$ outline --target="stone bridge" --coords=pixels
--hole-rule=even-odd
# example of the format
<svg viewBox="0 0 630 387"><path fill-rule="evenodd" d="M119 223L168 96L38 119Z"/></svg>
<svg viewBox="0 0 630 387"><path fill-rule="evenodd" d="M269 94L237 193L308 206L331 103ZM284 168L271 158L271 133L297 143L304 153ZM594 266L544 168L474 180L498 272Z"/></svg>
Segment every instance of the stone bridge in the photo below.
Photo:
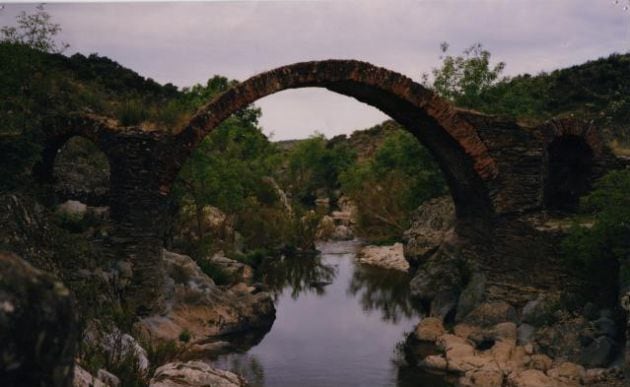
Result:
<svg viewBox="0 0 630 387"><path fill-rule="evenodd" d="M190 155L206 136L230 115L263 97L287 89L309 87L320 87L351 97L379 109L406 128L432 153L444 174L454 200L458 221L480 225L492 224L498 218L513 218L529 212L547 209L563 209L577 204L577 199L614 160L590 124L568 119L554 120L536 127L527 126L507 118L499 118L457 108L406 76L364 62L345 60L327 60L293 64L257 75L219 95L199 110L184 129L176 134L143 130L138 127L120 127L115 120L84 114L61 117L50 121L46 130L50 135L44 147L42 161L33 171L41 181L52 181L54 160L60 148L70 137L81 136L93 141L108 157L111 170L110 209L115 231L111 239L113 254L132 262L134 270L133 299L138 313L148 313L160 306L159 287L162 277L161 251L170 220L169 192L179 171Z"/></svg>

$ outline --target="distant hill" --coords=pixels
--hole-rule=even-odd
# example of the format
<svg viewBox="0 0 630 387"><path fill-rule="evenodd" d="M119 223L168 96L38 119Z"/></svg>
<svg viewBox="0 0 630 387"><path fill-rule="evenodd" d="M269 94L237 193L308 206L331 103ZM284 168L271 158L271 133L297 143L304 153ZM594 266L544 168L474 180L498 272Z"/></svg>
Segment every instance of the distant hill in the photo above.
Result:
<svg viewBox="0 0 630 387"><path fill-rule="evenodd" d="M608 57L590 61L586 63L533 76L528 74L521 75L499 83L485 93L478 109L484 112L509 115L534 121L545 120L558 115L572 115L595 121L610 139L617 139L630 145L630 54L613 54Z"/></svg>

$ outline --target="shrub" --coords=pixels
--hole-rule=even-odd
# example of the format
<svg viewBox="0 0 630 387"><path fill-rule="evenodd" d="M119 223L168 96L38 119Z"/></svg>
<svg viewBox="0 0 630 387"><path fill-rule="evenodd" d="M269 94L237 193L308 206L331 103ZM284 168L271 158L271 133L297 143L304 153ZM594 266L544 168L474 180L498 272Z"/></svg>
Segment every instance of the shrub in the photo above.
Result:
<svg viewBox="0 0 630 387"><path fill-rule="evenodd" d="M566 262L573 266L579 274L588 279L592 286L583 290L591 297L611 301L610 292L616 290L618 265L622 263L620 276L623 283L630 284L630 273L624 264L630 256L630 194L630 170L621 170L608 173L596 183L593 191L581 199L582 220L587 213L592 219L592 224L585 224L576 220L568 235L561 244Z"/></svg>
<svg viewBox="0 0 630 387"><path fill-rule="evenodd" d="M122 102L118 107L116 111L116 115L122 126L126 126L137 125L149 119L150 113L142 100L136 99L129 99Z"/></svg>

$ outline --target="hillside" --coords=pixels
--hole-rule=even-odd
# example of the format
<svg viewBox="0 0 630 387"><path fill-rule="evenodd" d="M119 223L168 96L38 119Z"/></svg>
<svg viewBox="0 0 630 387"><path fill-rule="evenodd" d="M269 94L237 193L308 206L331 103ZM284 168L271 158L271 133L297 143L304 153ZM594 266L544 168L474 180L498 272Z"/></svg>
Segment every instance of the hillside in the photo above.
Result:
<svg viewBox="0 0 630 387"><path fill-rule="evenodd" d="M590 61L586 63L533 76L528 74L520 75L498 83L483 95L479 110L490 113L511 115L537 121L548 119L554 116L572 114L576 116L594 120L611 140L616 139L626 144L630 143L629 121L630 117L630 54L613 54L608 57Z"/></svg>

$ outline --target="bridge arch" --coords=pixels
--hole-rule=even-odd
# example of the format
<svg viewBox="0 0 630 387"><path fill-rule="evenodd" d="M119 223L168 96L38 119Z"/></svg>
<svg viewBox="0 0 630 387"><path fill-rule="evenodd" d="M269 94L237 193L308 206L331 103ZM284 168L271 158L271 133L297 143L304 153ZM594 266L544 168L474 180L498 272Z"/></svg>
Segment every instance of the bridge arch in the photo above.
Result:
<svg viewBox="0 0 630 387"><path fill-rule="evenodd" d="M165 176L164 187L170 186L187 158L209 133L232 114L261 98L287 89L319 87L350 97L379 109L406 128L432 153L444 174L454 200L458 218L489 218L495 213L490 196L488 184L498 176L497 164L474 128L453 106L416 82L398 73L363 62L351 60L326 60L322 61L296 63L256 75L221 94L200 109L185 128L176 136L173 148L174 161Z"/></svg>
<svg viewBox="0 0 630 387"><path fill-rule="evenodd" d="M553 212L571 212L577 210L579 203L579 198L590 190L595 180L603 175L614 157L605 144L598 130L592 123L570 118L560 118L549 121L542 126L544 151L543 156L543 191L544 208Z"/></svg>
<svg viewBox="0 0 630 387"><path fill-rule="evenodd" d="M72 139L78 137L88 140L94 144L100 151L104 153L111 168L112 165L112 157L110 147L108 143L108 138L113 138L116 131L107 119L97 116L82 114L73 114L61 117L53 117L43 123L44 130L46 136L42 144L41 159L33 166L33 175L39 182L49 184L54 182L54 170L55 160L60 150Z"/></svg>

